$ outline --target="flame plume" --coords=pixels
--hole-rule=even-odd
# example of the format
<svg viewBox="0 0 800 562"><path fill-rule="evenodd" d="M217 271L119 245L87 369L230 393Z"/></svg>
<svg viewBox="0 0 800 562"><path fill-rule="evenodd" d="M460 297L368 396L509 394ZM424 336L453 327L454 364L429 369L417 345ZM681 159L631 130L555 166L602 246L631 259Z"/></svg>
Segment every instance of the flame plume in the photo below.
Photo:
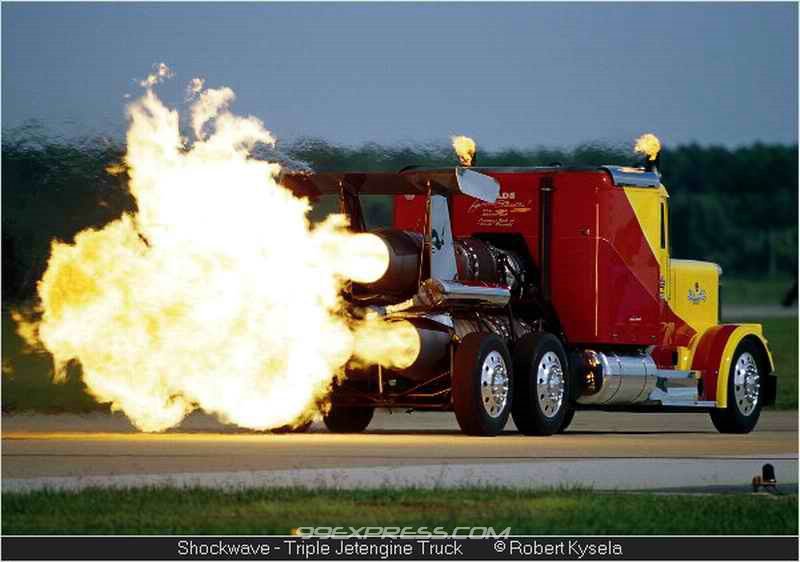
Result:
<svg viewBox="0 0 800 562"><path fill-rule="evenodd" d="M145 82L144 96L130 104L125 162L139 210L96 230L84 230L69 245L54 240L46 272L38 286L42 316L36 328L40 340L53 355L58 374L71 359L80 361L88 389L98 400L124 412L141 431L159 431L178 424L186 414L198 408L217 415L223 421L254 429L268 429L309 419L348 360L391 366L411 364L420 348L416 333L406 327L349 318L339 292L348 279L364 282L376 281L388 267L388 251L377 236L348 232L346 217L336 214L313 228L307 218L309 203L275 183L279 165L250 158L255 143L275 143L259 119L234 115L228 108L236 96L230 88L204 89L201 81L191 82L190 124L196 138L192 144L180 136L178 112L167 108L154 93L153 86L172 72L161 66ZM376 333L388 333L381 348L370 345Z"/></svg>
<svg viewBox="0 0 800 562"><path fill-rule="evenodd" d="M635 142L634 151L645 155L651 161L655 161L661 149L661 144L659 139L652 133L646 133L639 137Z"/></svg>
<svg viewBox="0 0 800 562"><path fill-rule="evenodd" d="M453 148L457 155L459 162L462 166L472 166L476 152L476 143L472 138L460 135L451 137L452 144Z"/></svg>

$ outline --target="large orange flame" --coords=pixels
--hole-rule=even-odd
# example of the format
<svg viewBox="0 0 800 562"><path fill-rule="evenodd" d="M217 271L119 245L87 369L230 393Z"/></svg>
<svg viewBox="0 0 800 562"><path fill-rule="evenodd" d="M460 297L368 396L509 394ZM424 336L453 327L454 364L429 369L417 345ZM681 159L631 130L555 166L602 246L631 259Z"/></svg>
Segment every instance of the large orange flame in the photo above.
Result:
<svg viewBox="0 0 800 562"><path fill-rule="evenodd" d="M275 143L259 119L234 115L229 109L235 93L228 88L206 89L199 79L191 83L190 123L196 139L192 143L180 135L178 112L167 108L154 93L153 86L172 73L164 64L142 83L147 92L127 108L130 119L125 162L139 210L96 230L86 230L78 234L73 245L54 241L46 272L38 287L42 311L37 337L54 356L58 373L73 358L81 363L87 387L98 400L124 412L140 430L159 431L175 425L197 407L230 422L257 430L308 420L348 360L392 367L410 365L420 349L417 334L407 323L390 324L372 317L357 321L346 314L339 292L348 279L364 282L376 281L388 267L388 252L379 237L348 232L346 217L336 214L313 228L307 218L309 203L275 183L280 166L249 157L256 143Z"/></svg>

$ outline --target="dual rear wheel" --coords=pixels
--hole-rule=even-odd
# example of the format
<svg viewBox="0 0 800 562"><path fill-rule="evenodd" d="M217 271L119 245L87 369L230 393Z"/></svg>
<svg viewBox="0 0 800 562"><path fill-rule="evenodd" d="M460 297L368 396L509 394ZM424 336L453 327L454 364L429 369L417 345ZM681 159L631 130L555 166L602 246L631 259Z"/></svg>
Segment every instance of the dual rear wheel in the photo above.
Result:
<svg viewBox="0 0 800 562"><path fill-rule="evenodd" d="M484 333L471 333L464 337L455 352L452 386L455 415L463 432L470 435L491 436L501 433L511 414L519 431L527 435L550 435L564 429L571 419L570 383L565 352L559 340L550 333L527 334L515 344L513 358L503 340L494 334Z"/></svg>
<svg viewBox="0 0 800 562"><path fill-rule="evenodd" d="M563 430L571 421L573 412L570 400L570 379L568 375L566 354L560 341L554 335L547 333L528 334L515 343L513 357L503 340L495 334L477 332L466 335L455 350L452 378L453 405L458 423L464 433L476 436L493 436L502 432L511 416L520 432L527 435L550 435ZM347 407L334 404L324 418L324 423L330 431L337 433L355 433L365 430L373 417L374 409L369 407Z"/></svg>
<svg viewBox="0 0 800 562"><path fill-rule="evenodd" d="M465 336L455 351L452 378L453 403L456 417L462 431L468 435L487 436L497 435L504 429L509 417L514 396L513 392L512 361L507 347L501 338L494 334L474 332Z"/></svg>

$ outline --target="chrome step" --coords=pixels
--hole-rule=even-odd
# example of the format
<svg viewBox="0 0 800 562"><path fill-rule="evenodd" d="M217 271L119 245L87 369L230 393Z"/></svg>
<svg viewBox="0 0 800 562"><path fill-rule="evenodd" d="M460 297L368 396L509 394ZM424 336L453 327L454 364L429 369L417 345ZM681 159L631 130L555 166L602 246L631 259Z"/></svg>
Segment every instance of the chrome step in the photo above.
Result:
<svg viewBox="0 0 800 562"><path fill-rule="evenodd" d="M684 371L674 370L660 370L655 371L656 383L655 387L648 397L649 401L657 402L666 407L686 407L707 408L715 406L715 402L711 401L700 400L698 393L698 383L702 377L702 372L695 370Z"/></svg>

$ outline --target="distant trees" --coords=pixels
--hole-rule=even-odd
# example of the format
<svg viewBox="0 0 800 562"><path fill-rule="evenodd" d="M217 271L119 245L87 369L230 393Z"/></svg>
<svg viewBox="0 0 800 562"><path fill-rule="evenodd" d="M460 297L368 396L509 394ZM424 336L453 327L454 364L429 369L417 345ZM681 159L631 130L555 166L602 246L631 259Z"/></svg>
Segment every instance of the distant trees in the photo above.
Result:
<svg viewBox="0 0 800 562"><path fill-rule="evenodd" d="M798 206L797 146L756 145L730 150L720 147L681 146L665 152L662 161L664 180L670 191L672 240L674 253L678 256L712 260L720 263L728 275L759 276L793 275L797 268Z"/></svg>
<svg viewBox="0 0 800 562"><path fill-rule="evenodd" d="M755 145L734 149L686 145L664 150L660 165L671 196L671 223L673 256L712 260L720 263L728 276L793 276L797 265L798 203L797 146ZM3 274L3 302L30 299L45 268L52 239L71 240L77 232L88 227L98 227L137 207L127 188L127 175L110 175L105 168L120 161L125 148L113 140L97 138L66 141L46 136L35 126L4 132L2 148ZM413 164L450 166L457 160L448 145L412 145L390 146L367 144L357 147L338 146L317 139L304 139L279 150L265 150L260 156L275 159L289 166L300 166L304 163L317 170L397 170ZM571 164L590 165L609 163L632 164L637 160L630 152L586 144L571 150L540 148L478 151L478 166ZM366 211L384 220L391 215L387 200L371 202Z"/></svg>

